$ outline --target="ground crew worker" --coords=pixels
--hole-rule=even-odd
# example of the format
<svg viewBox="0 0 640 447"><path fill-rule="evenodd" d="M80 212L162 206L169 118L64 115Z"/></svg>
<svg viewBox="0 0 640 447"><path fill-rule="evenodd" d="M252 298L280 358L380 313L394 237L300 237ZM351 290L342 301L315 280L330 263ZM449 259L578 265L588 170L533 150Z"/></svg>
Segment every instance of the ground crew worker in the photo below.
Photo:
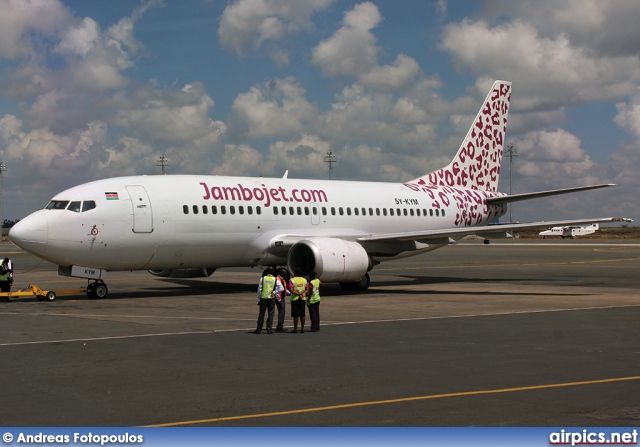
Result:
<svg viewBox="0 0 640 447"><path fill-rule="evenodd" d="M274 276L275 271L273 267L269 267L264 270L263 275L259 282L257 294L258 298L258 303L260 307L259 316L257 322L257 327L253 334L257 334L261 333L264 321L265 312L268 308L267 327L267 333L272 335L272 325L274 316L275 302L276 300L280 300L279 295L283 289L282 285L278 282Z"/></svg>
<svg viewBox="0 0 640 447"><path fill-rule="evenodd" d="M9 258L5 258L0 265L0 292L7 292L7 293L11 291L11 286L13 282L13 263ZM2 296L0 301L5 302L9 302L11 301L8 296Z"/></svg>
<svg viewBox="0 0 640 447"><path fill-rule="evenodd" d="M289 286L289 273L286 268L281 268L278 270L278 274L276 278L282 285L284 289L280 294L280 301L276 300L276 305L278 312L278 316L277 323L276 332L286 332L286 328L284 327L284 323L286 316L286 296L290 295Z"/></svg>
<svg viewBox="0 0 640 447"><path fill-rule="evenodd" d="M294 325L293 333L297 333L298 321L300 319L300 332L304 334L305 318L305 311L307 288L307 280L301 276L295 276L290 280L289 287L291 294L291 316L293 317Z"/></svg>
<svg viewBox="0 0 640 447"><path fill-rule="evenodd" d="M318 332L320 329L320 316L319 311L320 299L320 295L319 291L322 284L314 271L309 275L308 286L308 305L311 324L310 332Z"/></svg>

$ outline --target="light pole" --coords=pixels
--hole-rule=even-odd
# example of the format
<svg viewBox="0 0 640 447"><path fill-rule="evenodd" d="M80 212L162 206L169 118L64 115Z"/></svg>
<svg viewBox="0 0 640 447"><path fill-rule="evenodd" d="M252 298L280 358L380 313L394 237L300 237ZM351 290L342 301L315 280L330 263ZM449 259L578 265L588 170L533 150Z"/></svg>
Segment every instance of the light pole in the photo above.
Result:
<svg viewBox="0 0 640 447"><path fill-rule="evenodd" d="M163 153L156 161L156 165L159 166L161 166L163 175L166 175L166 172L165 167L169 165L168 160L164 155Z"/></svg>
<svg viewBox="0 0 640 447"><path fill-rule="evenodd" d="M512 145L514 144L509 144L509 145L505 152L508 154L510 160L509 173L509 195L512 195L512 173L513 157L517 155L517 148ZM512 202L509 205L509 222L512 223Z"/></svg>
<svg viewBox="0 0 640 447"><path fill-rule="evenodd" d="M337 162L336 156L333 154L331 150L330 149L324 157L324 162L330 163L329 164L329 177L331 180L332 176L332 164Z"/></svg>
<svg viewBox="0 0 640 447"><path fill-rule="evenodd" d="M3 235L2 230L4 221L2 212L3 210L2 206L3 186L3 173L7 170L6 166L2 160L0 158L0 240Z"/></svg>

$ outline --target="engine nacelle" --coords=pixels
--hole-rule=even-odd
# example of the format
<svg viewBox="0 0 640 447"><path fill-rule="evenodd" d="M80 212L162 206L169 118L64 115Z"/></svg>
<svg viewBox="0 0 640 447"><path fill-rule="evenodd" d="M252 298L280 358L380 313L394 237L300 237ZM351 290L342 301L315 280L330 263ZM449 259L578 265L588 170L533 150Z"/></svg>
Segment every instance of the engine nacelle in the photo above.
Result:
<svg viewBox="0 0 640 447"><path fill-rule="evenodd" d="M148 272L155 276L177 278L186 278L209 277L217 268L189 268L187 269L176 269L154 270L148 270Z"/></svg>
<svg viewBox="0 0 640 447"><path fill-rule="evenodd" d="M372 266L372 262L364 248L359 243L332 238L311 238L313 239L302 240L296 243L290 248L287 259L288 268L291 273L295 275L305 276L314 271L321 280L327 282L352 282L360 280Z"/></svg>

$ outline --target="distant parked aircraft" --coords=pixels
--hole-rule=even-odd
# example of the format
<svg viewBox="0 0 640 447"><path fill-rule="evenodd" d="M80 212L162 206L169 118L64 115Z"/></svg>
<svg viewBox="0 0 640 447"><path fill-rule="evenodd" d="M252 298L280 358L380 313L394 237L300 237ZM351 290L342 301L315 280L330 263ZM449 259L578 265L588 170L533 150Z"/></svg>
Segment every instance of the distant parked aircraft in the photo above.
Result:
<svg viewBox="0 0 640 447"><path fill-rule="evenodd" d="M563 238L563 239L567 237L573 239L574 237L587 235L588 234L592 234L599 230L599 224L595 223L587 226L561 226L553 227L547 230L541 232L538 234L545 237L548 236L559 236Z"/></svg>

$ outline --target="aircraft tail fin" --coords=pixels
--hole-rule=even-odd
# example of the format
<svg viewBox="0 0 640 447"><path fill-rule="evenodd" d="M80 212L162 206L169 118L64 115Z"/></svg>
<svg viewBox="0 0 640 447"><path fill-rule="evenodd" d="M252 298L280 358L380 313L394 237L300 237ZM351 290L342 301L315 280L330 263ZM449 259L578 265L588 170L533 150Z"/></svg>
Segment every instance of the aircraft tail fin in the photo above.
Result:
<svg viewBox="0 0 640 447"><path fill-rule="evenodd" d="M511 97L511 83L504 81L496 81L492 87L456 155L449 165L413 180L409 183L427 184L497 192L509 105Z"/></svg>

